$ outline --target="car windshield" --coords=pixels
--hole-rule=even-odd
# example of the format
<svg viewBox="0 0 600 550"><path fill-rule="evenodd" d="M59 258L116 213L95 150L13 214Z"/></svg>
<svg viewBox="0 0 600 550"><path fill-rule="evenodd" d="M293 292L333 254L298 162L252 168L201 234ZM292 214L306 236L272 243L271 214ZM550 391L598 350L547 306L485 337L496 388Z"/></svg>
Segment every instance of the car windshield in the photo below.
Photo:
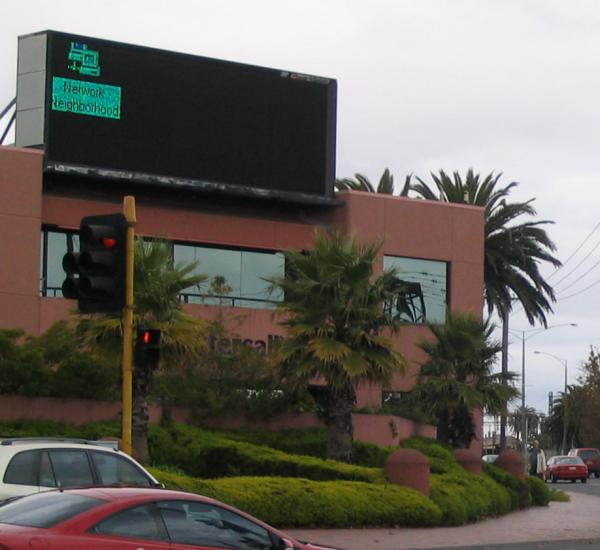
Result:
<svg viewBox="0 0 600 550"><path fill-rule="evenodd" d="M582 464L582 460L578 457L558 457L554 460L556 464Z"/></svg>
<svg viewBox="0 0 600 550"><path fill-rule="evenodd" d="M31 527L48 528L88 510L104 503L105 501L72 493L60 492L45 492L21 498L0 507L0 523Z"/></svg>

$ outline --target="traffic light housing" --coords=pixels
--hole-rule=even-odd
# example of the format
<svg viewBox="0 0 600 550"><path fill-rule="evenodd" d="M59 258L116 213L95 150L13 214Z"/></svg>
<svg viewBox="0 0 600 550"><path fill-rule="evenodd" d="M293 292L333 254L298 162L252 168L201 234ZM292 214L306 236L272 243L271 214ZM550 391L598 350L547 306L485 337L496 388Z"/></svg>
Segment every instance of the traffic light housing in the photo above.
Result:
<svg viewBox="0 0 600 550"><path fill-rule="evenodd" d="M90 216L82 218L80 225L80 252L67 252L63 259L63 268L67 275L62 287L63 297L78 300L79 312L84 313L109 313L121 311L125 304L125 294L127 221L123 214L109 214L111 215Z"/></svg>
<svg viewBox="0 0 600 550"><path fill-rule="evenodd" d="M137 328L134 362L136 368L141 368L148 367L151 369L157 369L160 357L161 341L161 331L158 329L144 328Z"/></svg>

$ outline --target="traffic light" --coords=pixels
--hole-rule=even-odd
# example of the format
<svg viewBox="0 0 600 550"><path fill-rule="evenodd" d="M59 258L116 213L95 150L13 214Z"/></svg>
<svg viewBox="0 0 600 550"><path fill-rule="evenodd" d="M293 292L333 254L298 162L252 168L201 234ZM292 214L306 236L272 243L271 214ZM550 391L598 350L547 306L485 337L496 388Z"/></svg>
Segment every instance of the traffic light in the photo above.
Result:
<svg viewBox="0 0 600 550"><path fill-rule="evenodd" d="M77 299L80 313L107 313L120 311L125 306L126 245L127 223L124 214L111 214L110 215L90 216L82 218L80 225L80 252L67 252L63 259L63 267L67 276L62 286L63 296L72 299Z"/></svg>
<svg viewBox="0 0 600 550"><path fill-rule="evenodd" d="M161 332L159 329L142 328L137 328L134 363L137 368L144 367L148 367L153 370L158 367L160 356Z"/></svg>

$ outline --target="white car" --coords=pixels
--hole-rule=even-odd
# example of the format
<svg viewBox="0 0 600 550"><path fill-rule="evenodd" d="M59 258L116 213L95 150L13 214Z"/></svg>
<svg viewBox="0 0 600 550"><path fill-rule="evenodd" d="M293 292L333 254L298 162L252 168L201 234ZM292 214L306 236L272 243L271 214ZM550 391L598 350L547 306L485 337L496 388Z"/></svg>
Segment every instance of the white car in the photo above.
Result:
<svg viewBox="0 0 600 550"><path fill-rule="evenodd" d="M50 438L5 438L0 441L0 500L6 499L59 488L116 485L159 487L163 486L138 463L126 454L106 445L106 442L97 442L82 440Z"/></svg>

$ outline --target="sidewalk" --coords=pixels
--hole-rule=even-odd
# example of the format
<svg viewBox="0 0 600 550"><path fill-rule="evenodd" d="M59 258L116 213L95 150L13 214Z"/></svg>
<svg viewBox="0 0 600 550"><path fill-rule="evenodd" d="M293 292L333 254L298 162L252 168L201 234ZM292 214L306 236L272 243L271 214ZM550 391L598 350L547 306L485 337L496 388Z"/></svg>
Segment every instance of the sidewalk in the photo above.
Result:
<svg viewBox="0 0 600 550"><path fill-rule="evenodd" d="M600 497L570 492L571 502L551 502L548 507L533 507L524 511L517 511L503 517L485 520L472 524L456 527L377 529L285 530L292 536L300 540L306 540L316 543L327 544L347 550L409 550L417 549L475 547L490 549L502 544L529 543L547 541L588 540L600 543ZM545 546L532 544L524 547L536 548ZM552 545L553 549L561 546Z"/></svg>

